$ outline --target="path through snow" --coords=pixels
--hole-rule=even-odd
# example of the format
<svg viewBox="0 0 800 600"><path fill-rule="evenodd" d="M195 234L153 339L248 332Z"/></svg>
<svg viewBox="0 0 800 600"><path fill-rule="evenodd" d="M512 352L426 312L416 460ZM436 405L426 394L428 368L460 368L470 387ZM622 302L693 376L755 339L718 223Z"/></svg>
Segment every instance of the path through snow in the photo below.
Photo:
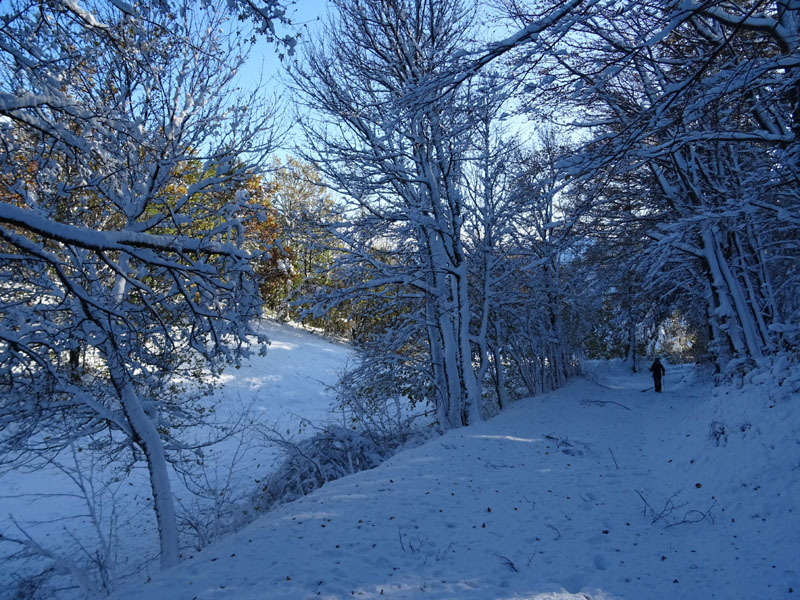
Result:
<svg viewBox="0 0 800 600"><path fill-rule="evenodd" d="M376 469L333 482L305 498L270 512L237 534L219 542L146 585L129 589L115 596L120 599L299 599L314 598L475 599L623 599L792 598L798 589L798 513L791 508L799 490L796 481L758 479L769 454L751 456L755 464L740 469L741 451L717 446L708 438L710 385L695 383L689 370L670 369L663 395L646 390L648 377L605 370L574 381L553 394L516 403L491 421L453 432L398 455Z"/></svg>

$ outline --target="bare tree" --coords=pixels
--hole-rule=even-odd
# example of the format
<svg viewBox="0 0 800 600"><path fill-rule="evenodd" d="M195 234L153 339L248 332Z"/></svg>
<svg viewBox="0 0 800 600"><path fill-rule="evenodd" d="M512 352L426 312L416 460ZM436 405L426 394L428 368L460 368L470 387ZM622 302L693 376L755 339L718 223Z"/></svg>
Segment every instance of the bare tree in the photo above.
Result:
<svg viewBox="0 0 800 600"><path fill-rule="evenodd" d="M202 365L215 371L247 351L250 319L259 312L259 298L243 240L241 220L249 209L243 186L255 165L271 149L272 113L255 98L237 97L232 79L247 50L235 38L221 34L225 11L181 2L132 5L115 2L14 2L5 7L0 33L0 111L3 142L0 148L0 316L0 442L4 461L20 459L28 452L55 454L74 440L110 431L109 457L126 453L147 463L159 535L162 567L178 562L178 534L168 462L188 449L180 440L181 427L199 420L203 411L179 394L169 393L169 375L196 375Z"/></svg>
<svg viewBox="0 0 800 600"><path fill-rule="evenodd" d="M569 176L586 178L593 186L590 209L607 214L606 224L622 217L614 187L624 182L642 191L628 207L625 222L636 225L649 241L641 252L640 279L668 283L667 275L680 277L672 286L699 289L712 335L712 349L721 366L756 361L797 346L797 278L789 264L797 252L797 96L798 7L792 2L752 3L729 2L637 4L622 10L615 4L585 3L579 12L563 17L555 28L543 20L539 2L512 2L513 16L524 27L501 46L530 59L529 83L535 87L539 111L554 105L570 107L590 141L570 160ZM548 25L534 41L523 34L533 28L540 29Z"/></svg>
<svg viewBox="0 0 800 600"><path fill-rule="evenodd" d="M429 390L441 425L453 428L480 418L480 395L472 362L468 268L462 237L465 207L461 188L463 154L469 142L469 112L457 93L440 94L436 78L457 60L458 50L468 43L469 14L458 0L393 0L388 2L358 0L334 2L337 14L321 38L308 46L304 62L292 72L293 82L303 101L321 117L303 120L313 159L338 193L347 201L345 217L336 232L355 278L327 299L328 306L351 300L355 296L392 298L395 303L386 316L396 321L388 331L394 338L383 357L402 364L402 348L412 346L426 358L412 369L423 377L417 389Z"/></svg>

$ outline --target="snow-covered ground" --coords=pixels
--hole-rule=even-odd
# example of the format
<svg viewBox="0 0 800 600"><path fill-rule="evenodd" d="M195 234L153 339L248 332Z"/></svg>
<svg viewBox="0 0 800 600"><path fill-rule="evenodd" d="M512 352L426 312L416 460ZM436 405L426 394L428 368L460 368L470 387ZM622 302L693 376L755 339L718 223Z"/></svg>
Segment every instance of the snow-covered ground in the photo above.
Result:
<svg viewBox="0 0 800 600"><path fill-rule="evenodd" d="M268 513L239 532L209 546L174 569L154 576L151 582L121 590L114 597L120 600L368 598L505 599L784 599L800 593L800 397L789 393L768 380L739 390L714 389L690 368L668 368L664 394L650 392L648 376L630 374L613 364L590 365L588 374L555 393L516 403L491 421L456 431L399 454L380 467L335 481L306 497Z"/></svg>
<svg viewBox="0 0 800 600"><path fill-rule="evenodd" d="M335 395L330 388L352 355L350 347L291 325L266 321L260 326L271 341L266 357L254 356L238 369L231 368L222 375L219 387L207 402L216 404L216 418L222 422L235 422L245 413L248 421L288 438L307 435L303 422L323 423L332 418L330 407ZM88 554L94 554L98 542L87 515L88 507L71 477L76 475L69 451L58 457L63 465L72 470L70 475L52 465L0 472L0 535L23 539L26 535L55 557L82 562L87 558L74 540L81 540ZM111 575L138 581L157 571L157 542L149 486L144 467L120 477L108 464L87 465L81 449L76 448L76 456L82 463L85 476L91 470L96 481L94 510L104 526L103 533L113 548ZM256 489L256 481L269 472L281 454L279 448L251 432L233 436L206 450L206 467L202 475L207 485L219 488L230 505L246 497ZM0 563L0 599L17 598L19 588L31 592L36 585L21 581L37 569L29 562L25 564ZM187 491L181 480L174 478L173 489L181 513L196 513L202 506L208 514L209 500L199 500ZM60 599L82 597L68 582L61 581L64 587L57 594ZM206 514L196 522L205 528L204 535L215 534L213 518ZM0 557L19 550L18 544L0 543ZM208 437L209 429L199 428L195 433L200 440Z"/></svg>
<svg viewBox="0 0 800 600"><path fill-rule="evenodd" d="M800 593L800 401L796 379L779 387L767 371L742 389L716 388L692 367L668 367L664 394L654 394L647 374L632 374L617 363L587 364L585 376L552 394L515 403L493 420L441 436L402 452L378 468L332 482L306 497L271 511L238 532L220 539L168 572L158 573L153 558L155 543L146 479L132 474L115 490L120 532L117 575L130 575L132 583L114 595L118 600L367 598L508 600L607 599L789 599ZM218 396L223 417L247 409L253 419L286 435L297 435L304 419L316 424L330 420L331 385L351 355L347 347L290 326L264 323L273 342L267 355L225 375ZM52 495L75 491L64 475L47 468L33 473L9 473L0 479L0 533L15 533L9 514L49 549L64 552L67 529L78 533L86 520L63 518L86 510L74 496ZM216 448L207 461L243 496L268 472L278 452L260 441L230 439ZM13 597L15 573L0 573L2 598ZM187 494L176 485L176 495L188 503Z"/></svg>

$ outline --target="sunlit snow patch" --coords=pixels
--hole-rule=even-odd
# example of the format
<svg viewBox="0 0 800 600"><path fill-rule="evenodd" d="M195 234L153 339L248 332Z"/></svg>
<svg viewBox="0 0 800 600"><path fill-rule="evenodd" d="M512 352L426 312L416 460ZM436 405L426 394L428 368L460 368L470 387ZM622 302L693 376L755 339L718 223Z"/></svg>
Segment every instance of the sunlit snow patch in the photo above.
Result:
<svg viewBox="0 0 800 600"><path fill-rule="evenodd" d="M512 441L530 443L541 442L545 440L538 438L524 438L507 435L487 435L486 434L482 435L472 436L479 439L502 439Z"/></svg>

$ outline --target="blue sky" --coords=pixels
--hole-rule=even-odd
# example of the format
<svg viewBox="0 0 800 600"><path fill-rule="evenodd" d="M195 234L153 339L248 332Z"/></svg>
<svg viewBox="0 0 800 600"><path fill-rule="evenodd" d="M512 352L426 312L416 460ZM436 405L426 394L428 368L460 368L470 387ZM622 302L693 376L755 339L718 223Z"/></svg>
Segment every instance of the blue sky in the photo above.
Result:
<svg viewBox="0 0 800 600"><path fill-rule="evenodd" d="M325 15L331 0L294 0L288 8L288 14L293 23L293 27L279 27L277 32L280 37L289 34L299 32L302 40L307 39L311 31L320 24ZM241 84L246 88L250 82L258 80L260 74L264 75L264 79L277 79L281 71L281 63L276 48L262 39L255 44L250 53L250 57L247 64L240 74Z"/></svg>

